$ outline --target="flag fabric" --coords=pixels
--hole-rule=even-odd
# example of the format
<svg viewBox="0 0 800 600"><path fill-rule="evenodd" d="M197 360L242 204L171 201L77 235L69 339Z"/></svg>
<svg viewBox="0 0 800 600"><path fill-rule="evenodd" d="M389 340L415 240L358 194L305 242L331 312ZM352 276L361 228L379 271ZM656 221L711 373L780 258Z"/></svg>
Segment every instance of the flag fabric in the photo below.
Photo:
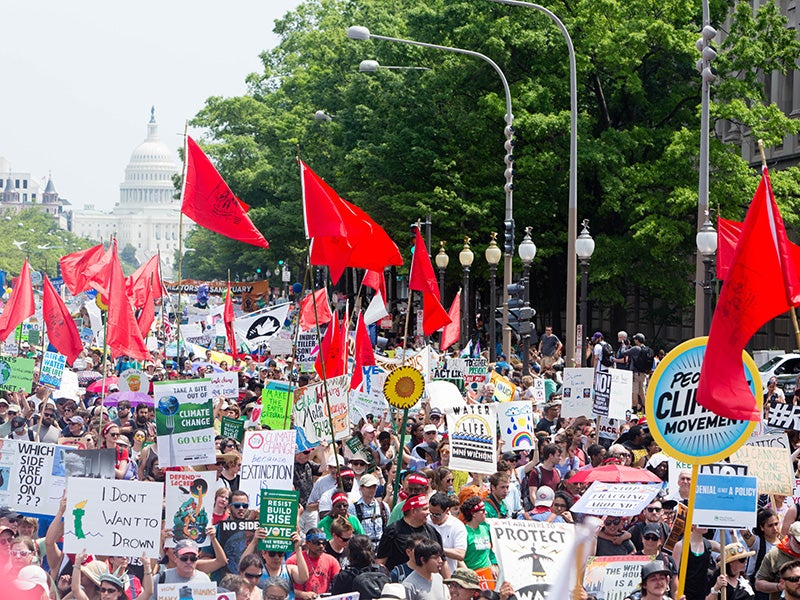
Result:
<svg viewBox="0 0 800 600"><path fill-rule="evenodd" d="M450 319L450 323L444 326L440 343L440 351L444 351L460 339L461 301L461 290L459 290L454 298L448 313Z"/></svg>
<svg viewBox="0 0 800 600"><path fill-rule="evenodd" d="M315 370L321 378L328 379L346 374L346 361L343 361L343 346L341 338L342 329L337 314L333 314L332 319L321 342L319 351L314 366Z"/></svg>
<svg viewBox="0 0 800 600"><path fill-rule="evenodd" d="M465 346L461 351L459 355L460 358L470 358L472 355L472 347L473 343L471 339L470 339Z"/></svg>
<svg viewBox="0 0 800 600"><path fill-rule="evenodd" d="M125 290L125 280L120 262L118 257L116 239L112 243L112 254L109 278L106 288L108 292L107 332L107 345L111 350L114 357L126 356L140 360L146 360L152 357L147 349L132 310L130 300Z"/></svg>
<svg viewBox="0 0 800 600"><path fill-rule="evenodd" d="M386 287L386 283L383 271L367 270L364 275L362 282L362 284L371 288L376 292L380 293L383 298L387 299Z"/></svg>
<svg viewBox="0 0 800 600"><path fill-rule="evenodd" d="M186 156L186 173L183 187L181 212L197 224L226 237L267 249L269 244L247 215L249 206L237 198L206 155L191 137L187 135Z"/></svg>
<svg viewBox="0 0 800 600"><path fill-rule="evenodd" d="M451 322L447 312L441 305L439 291L435 273L419 228L415 227L415 243L409 279L408 289L423 292L423 334L429 336L434 332Z"/></svg>
<svg viewBox="0 0 800 600"><path fill-rule="evenodd" d="M351 391L359 389L363 381L363 367L368 366L372 366L376 365L373 348L366 325L363 312L359 312L355 336L355 344L354 357L355 363L350 387Z"/></svg>
<svg viewBox="0 0 800 600"><path fill-rule="evenodd" d="M233 325L235 318L233 307L232 296L230 286L230 281L228 281L223 313L223 317L228 343L230 347L233 360L236 361L238 357L237 350L237 344Z"/></svg>
<svg viewBox="0 0 800 600"><path fill-rule="evenodd" d="M738 244L714 313L701 371L697 393L697 403L723 417L738 420L758 420L760 416L756 400L746 380L742 364L742 353L746 344L763 324L800 303L800 277L793 259L784 224L773 194L767 169L763 168L763 175L744 222Z"/></svg>
<svg viewBox="0 0 800 600"><path fill-rule="evenodd" d="M381 292L377 292L373 297L364 314L365 324L370 325L389 315L383 298Z"/></svg>
<svg viewBox="0 0 800 600"><path fill-rule="evenodd" d="M6 304L0 316L0 341L6 340L11 333L26 319L34 314L35 310L35 306L33 290L31 280L29 263L26 259L23 265L19 276L14 284L10 298Z"/></svg>
<svg viewBox="0 0 800 600"><path fill-rule="evenodd" d="M144 286L145 296L142 301L142 304L139 316L137 318L137 323L142 337L146 340L155 319L155 315L154 294L156 289L153 280L155 275L151 273L151 280L148 285Z"/></svg>
<svg viewBox="0 0 800 600"><path fill-rule="evenodd" d="M327 288L324 287L306 296L301 302L299 320L299 326L301 331L306 331L315 327L318 318L319 325L323 325L330 322L332 316L328 297ZM316 315L314 306L316 303Z"/></svg>
<svg viewBox="0 0 800 600"><path fill-rule="evenodd" d="M128 294L132 299L134 307L138 309L144 306L145 298L149 297L151 301L156 298L162 298L162 282L160 272L159 254L156 254L140 267L130 276L126 280L126 289Z"/></svg>
<svg viewBox="0 0 800 600"><path fill-rule="evenodd" d="M278 306L251 313L233 320L233 326L237 335L252 350L266 343L278 335L286 320L288 315L290 304L288 302Z"/></svg>
<svg viewBox="0 0 800 600"><path fill-rule="evenodd" d="M719 217L717 230L718 240L718 245L716 259L716 272L717 278L724 281L727 277L728 270L732 261L742 228L743 223L726 219ZM800 246L790 241L789 244L793 261L796 268L800 269Z"/></svg>
<svg viewBox="0 0 800 600"><path fill-rule="evenodd" d="M43 319L50 344L60 353L66 356L67 361L70 366L83 350L83 344L75 323L69 311L48 277L43 277Z"/></svg>
<svg viewBox="0 0 800 600"><path fill-rule="evenodd" d="M92 287L107 296L106 284L108 280L108 269L111 259L111 249L106 249L102 243L88 249L68 254L60 258L61 274L65 284L72 294L76 295Z"/></svg>

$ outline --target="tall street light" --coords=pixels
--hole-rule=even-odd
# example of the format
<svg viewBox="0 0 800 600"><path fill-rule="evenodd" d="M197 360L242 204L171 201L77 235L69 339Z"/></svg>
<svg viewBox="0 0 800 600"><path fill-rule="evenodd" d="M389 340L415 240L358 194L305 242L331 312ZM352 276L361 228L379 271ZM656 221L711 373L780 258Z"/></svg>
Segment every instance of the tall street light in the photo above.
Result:
<svg viewBox="0 0 800 600"><path fill-rule="evenodd" d="M489 266L490 272L490 306L489 317L483 320L487 323L489 328L489 362L495 362L496 358L496 328L495 323L496 301L496 273L498 265L502 257L502 251L498 246L496 242L497 232L491 232L491 238L489 246L485 249L485 258Z"/></svg>
<svg viewBox="0 0 800 600"><path fill-rule="evenodd" d="M504 134L506 138L505 145L506 153L504 157L505 197L505 221L513 223L513 117L510 90L506 77L497 64L486 55L470 50L372 34L367 27L360 26L350 26L347 31L347 36L352 39L363 41L373 39L400 43L462 54L483 60L489 64L496 72L500 76L505 95L506 107ZM513 248L505 250L504 256L503 291L503 350L506 355L510 357L511 343L511 331L508 325L508 287L511 283L512 275L512 268Z"/></svg>
<svg viewBox="0 0 800 600"><path fill-rule="evenodd" d="M710 329L710 325L712 309L712 297L713 287L712 268L714 256L716 252L718 243L717 234L706 213L705 221L696 235L696 244L698 255L703 257L704 273L704 277L699 288L702 288L704 295L702 322L703 326L703 335L708 335Z"/></svg>
<svg viewBox="0 0 800 600"><path fill-rule="evenodd" d="M535 257L537 249L535 244L532 240L530 234L532 228L529 226L525 228L525 235L522 241L518 247L518 253L523 265L523 277L525 288L524 308L530 308L530 267L531 263ZM530 341L530 333L523 333L521 324L520 331L522 340L522 347L523 375L529 375L530 357L529 347ZM533 311L526 311L522 311L529 313L530 320L532 321Z"/></svg>
<svg viewBox="0 0 800 600"><path fill-rule="evenodd" d="M443 303L444 299L445 271L449 263L449 257L445 250L445 242L440 240L440 251L435 255L435 260L439 273L439 285L440 297Z"/></svg>
<svg viewBox="0 0 800 600"><path fill-rule="evenodd" d="M575 243L576 254L581 266L581 289L580 310L581 338L577 340L577 347L580 353L580 359L577 363L581 366L586 366L586 353L583 347L583 339L587 337L588 315L588 265L595 248L595 243L589 232L588 226L589 220L585 218L582 222L583 228Z"/></svg>
<svg viewBox="0 0 800 600"><path fill-rule="evenodd" d="M378 61L374 60L362 60L359 66L359 72L376 72L382 69L389 70L413 70L428 71L432 69L426 67L414 66L386 66L380 65Z"/></svg>
<svg viewBox="0 0 800 600"><path fill-rule="evenodd" d="M459 261L463 269L463 288L464 292L462 298L461 346L462 350L466 347L466 343L470 338L470 321L469 306L470 302L469 281L470 268L474 259L474 255L469 244L470 238L465 236L464 241L464 245L459 254Z"/></svg>
<svg viewBox="0 0 800 600"><path fill-rule="evenodd" d="M489 0L497 3L534 9L547 15L558 27L564 36L568 50L570 75L570 142L568 224L567 272L566 325L566 344L567 356L574 356L576 343L575 339L577 326L576 315L577 294L576 290L577 268L576 262L575 243L577 232L577 124L578 117L577 98L577 73L575 51L570 35L563 23L556 15L546 8L537 4L516 0Z"/></svg>

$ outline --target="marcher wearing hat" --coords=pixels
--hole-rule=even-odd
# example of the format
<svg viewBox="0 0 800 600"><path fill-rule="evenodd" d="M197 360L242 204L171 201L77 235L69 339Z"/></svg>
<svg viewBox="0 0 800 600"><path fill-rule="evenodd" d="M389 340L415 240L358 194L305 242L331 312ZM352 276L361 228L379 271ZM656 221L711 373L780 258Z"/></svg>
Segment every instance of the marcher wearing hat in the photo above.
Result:
<svg viewBox="0 0 800 600"><path fill-rule="evenodd" d="M406 600L406 588L400 583L387 583L383 588L380 597L376 600Z"/></svg>
<svg viewBox="0 0 800 600"><path fill-rule="evenodd" d="M593 334L591 341L592 365L596 372L606 372L609 370L609 366L602 364L603 354L603 349L606 348L606 351L610 353L612 361L614 356L613 350L609 344L604 339L603 333L598 331Z"/></svg>
<svg viewBox="0 0 800 600"><path fill-rule="evenodd" d="M365 534L370 540L375 550L386 526L387 526L390 512L387 504L375 497L379 481L373 474L364 474L359 481L361 497L350 505L348 510L351 516L355 516L362 526Z"/></svg>
<svg viewBox="0 0 800 600"><path fill-rule="evenodd" d="M97 583L100 596L103 600L124 600L128 598L126 594L126 579L118 573L109 572L106 567L104 571L100 572ZM147 600L153 594L154 582L152 572L151 561L145 554L141 557L144 576L142 583L141 594L133 596L133 600ZM73 597L77 600L90 600L90 598L81 587L82 576L82 569L74 569L71 586ZM77 553L74 564L80 565L88 556L84 553Z"/></svg>
<svg viewBox="0 0 800 600"><path fill-rule="evenodd" d="M642 538L645 532L645 528L652 524L660 530L659 535L663 543L667 538L670 531L670 526L663 521L663 505L658 497L649 502L638 518L627 530L631 535L631 539L637 551L641 551L643 547L643 543Z"/></svg>
<svg viewBox="0 0 800 600"><path fill-rule="evenodd" d="M640 590L627 597L626 600L671 600L669 593L669 581L670 573L668 568L660 561L656 560L645 564L642 568L642 577ZM686 596L682 596L677 600L685 600Z"/></svg>
<svg viewBox="0 0 800 600"><path fill-rule="evenodd" d="M788 534L773 548L766 553L755 576L755 591L770 594L770 600L780 600L784 587L780 573L782 568L788 563L800 560L800 521L796 521L789 526Z"/></svg>
<svg viewBox="0 0 800 600"><path fill-rule="evenodd" d="M404 513L403 508L403 502L399 501L418 495L424 495L428 496L430 489L429 480L424 474L413 471L408 471L403 477L402 481L403 487L398 497L398 501L395 505L390 513L389 524L393 523L401 519Z"/></svg>
<svg viewBox="0 0 800 600"><path fill-rule="evenodd" d="M489 525L486 521L485 501L477 495L466 499L460 508L467 531L467 545L464 562L467 567L478 573L479 577L486 581L489 588L493 589L498 573L496 557L492 549L490 530Z"/></svg>
<svg viewBox="0 0 800 600"><path fill-rule="evenodd" d="M364 530L360 522L356 516L348 513L350 504L348 496L345 492L338 490L332 495L331 502L331 509L330 513L320 520L318 527L323 530L329 540L332 538L331 527L333 521L340 517L350 522L356 534L364 534ZM344 475L341 481L345 481Z"/></svg>
<svg viewBox="0 0 800 600"><path fill-rule="evenodd" d="M155 578L154 587L155 589L153 597L158 598L158 587L159 583L180 583L209 582L210 578L207 574L197 569L197 561L199 553L199 547L195 541L187 538L178 541L175 546L173 552L176 560L174 568L170 568L163 571Z"/></svg>
<svg viewBox="0 0 800 600"><path fill-rule="evenodd" d="M326 534L320 529L312 527L305 535L305 547L302 553L308 568L309 576L308 580L304 583L295 582L294 588L296 600L316 600L320 595L329 593L333 579L341 570L339 562L332 556L325 553ZM293 553L286 561L287 565L297 565L297 554Z"/></svg>
<svg viewBox="0 0 800 600"><path fill-rule="evenodd" d="M11 431L7 438L17 440L34 441L35 437L33 431L28 428L28 424L25 418L21 416L14 416L10 422Z"/></svg>
<svg viewBox="0 0 800 600"><path fill-rule="evenodd" d="M337 485L323 493L319 500L319 509L320 521L332 511L332 497L338 491L343 491L347 496L349 503L354 503L360 496L360 491L358 481L358 477L354 470L342 464L339 471L339 476L336 481ZM341 481L341 488L338 487Z"/></svg>
<svg viewBox="0 0 800 600"><path fill-rule="evenodd" d="M313 485L306 504L306 510L318 515L315 517L309 514L308 521L316 522L331 510L329 505L324 509L324 513L319 514L321 497L327 492L338 487L338 468L345 468L346 463L343 457L340 455L329 454L326 460L327 473L316 480ZM331 496L333 492L327 495Z"/></svg>
<svg viewBox="0 0 800 600"><path fill-rule="evenodd" d="M390 571L396 566L406 562L408 558L406 551L406 543L409 537L415 534L420 534L442 545L442 539L437 530L427 522L428 512L428 502L425 494L419 494L397 503L402 507L403 513L402 518L388 525L378 545L376 553L378 563L383 565Z"/></svg>
<svg viewBox="0 0 800 600"><path fill-rule="evenodd" d="M481 590L479 577L475 571L464 567L454 569L449 578L443 580L448 587L450 594L451 600L476 600L479 596Z"/></svg>
<svg viewBox="0 0 800 600"><path fill-rule="evenodd" d="M20 570L16 576L11 582L11 593L13 598L22 598L34 600L50 600L50 582L47 573L39 565L29 565Z"/></svg>
<svg viewBox="0 0 800 600"><path fill-rule="evenodd" d="M678 571L676 563L672 556L665 554L662 550L663 544L667 538L669 527L664 533L663 523L658 523L648 522L643 528L641 535L641 539L642 549L636 552L636 555L653 557L654 560L663 562L666 567L670 572L670 589L674 591L677 590L678 580Z"/></svg>
<svg viewBox="0 0 800 600"><path fill-rule="evenodd" d="M724 552L725 564L725 572L721 573L721 563L722 555L717 561L719 566L715 572L716 580L709 595L712 599L719 595L722 589L727 588L727 598L731 600L751 600L755 599L755 594L745 575L747 559L756 553L752 551L748 551L746 547L737 541L725 546Z"/></svg>

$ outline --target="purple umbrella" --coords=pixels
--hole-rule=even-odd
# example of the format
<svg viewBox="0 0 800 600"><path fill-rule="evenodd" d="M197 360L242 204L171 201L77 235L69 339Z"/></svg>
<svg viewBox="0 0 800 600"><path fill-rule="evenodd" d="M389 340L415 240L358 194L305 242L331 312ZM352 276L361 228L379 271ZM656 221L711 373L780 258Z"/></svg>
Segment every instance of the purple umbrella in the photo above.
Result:
<svg viewBox="0 0 800 600"><path fill-rule="evenodd" d="M104 401L104 406L117 406L120 400L128 400L133 408L134 407L141 403L150 406L154 406L154 399L146 393L140 392L133 392L127 391L125 392L113 392L106 397Z"/></svg>

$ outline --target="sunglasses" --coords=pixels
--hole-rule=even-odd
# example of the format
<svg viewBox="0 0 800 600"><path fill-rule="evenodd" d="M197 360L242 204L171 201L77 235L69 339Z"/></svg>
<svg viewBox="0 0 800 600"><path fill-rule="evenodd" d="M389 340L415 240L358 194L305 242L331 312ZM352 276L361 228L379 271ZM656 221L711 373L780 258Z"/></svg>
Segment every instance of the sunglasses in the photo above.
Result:
<svg viewBox="0 0 800 600"><path fill-rule="evenodd" d="M650 541L660 541L660 537L656 535L650 534L643 536L643 539Z"/></svg>
<svg viewBox="0 0 800 600"><path fill-rule="evenodd" d="M621 519L619 518L614 518L616 519L607 520L606 523L608 525L618 525L621 523Z"/></svg>
<svg viewBox="0 0 800 600"><path fill-rule="evenodd" d="M337 538L338 537L344 542L349 542L352 538L354 536L344 537L342 536L337 534Z"/></svg>
<svg viewBox="0 0 800 600"><path fill-rule="evenodd" d="M231 506L236 509L245 509L249 508L249 503L235 502L230 504L232 505Z"/></svg>
<svg viewBox="0 0 800 600"><path fill-rule="evenodd" d="M434 513L429 511L429 514L432 519L438 519L443 517L447 514L445 512L439 513Z"/></svg>
<svg viewBox="0 0 800 600"><path fill-rule="evenodd" d="M441 419L442 418L438 415L431 415L430 418L431 421L435 420L437 421Z"/></svg>
<svg viewBox="0 0 800 600"><path fill-rule="evenodd" d="M267 553L269 557L275 558L276 557L281 556L284 554L283 553L275 551L268 551Z"/></svg>
<svg viewBox="0 0 800 600"><path fill-rule="evenodd" d="M198 556L193 554L189 554L191 555L187 555L181 556L180 555L179 560L186 563L187 562L195 563L198 559Z"/></svg>
<svg viewBox="0 0 800 600"><path fill-rule="evenodd" d="M366 462L358 460L351 460L350 463L353 466L366 466L367 464Z"/></svg>
<svg viewBox="0 0 800 600"><path fill-rule="evenodd" d="M243 574L246 578L256 580L260 578L262 574L263 573L250 573L244 572Z"/></svg>
<svg viewBox="0 0 800 600"><path fill-rule="evenodd" d="M318 545L320 546L324 545L324 542L322 541L317 540L313 540L311 541L307 541L306 543L314 545Z"/></svg>
<svg viewBox="0 0 800 600"><path fill-rule="evenodd" d="M793 576L789 577L781 577L782 580L787 581L792 583L796 583L800 582L800 576Z"/></svg>
<svg viewBox="0 0 800 600"><path fill-rule="evenodd" d="M645 509L649 512L661 512L663 508L659 507L648 507Z"/></svg>
<svg viewBox="0 0 800 600"><path fill-rule="evenodd" d="M100 593L103 594L108 594L117 593L118 591L117 589L113 588L107 588L101 587L100 589Z"/></svg>
<svg viewBox="0 0 800 600"><path fill-rule="evenodd" d="M113 433L108 433L107 435L113 438L116 438L120 436L120 433L116 432L111 432Z"/></svg>
<svg viewBox="0 0 800 600"><path fill-rule="evenodd" d="M54 418L55 416L55 414L53 413L44 413L44 415L42 416L49 418Z"/></svg>
<svg viewBox="0 0 800 600"><path fill-rule="evenodd" d="M21 558L29 556L32 552L28 550L12 550L9 554L14 557Z"/></svg>

